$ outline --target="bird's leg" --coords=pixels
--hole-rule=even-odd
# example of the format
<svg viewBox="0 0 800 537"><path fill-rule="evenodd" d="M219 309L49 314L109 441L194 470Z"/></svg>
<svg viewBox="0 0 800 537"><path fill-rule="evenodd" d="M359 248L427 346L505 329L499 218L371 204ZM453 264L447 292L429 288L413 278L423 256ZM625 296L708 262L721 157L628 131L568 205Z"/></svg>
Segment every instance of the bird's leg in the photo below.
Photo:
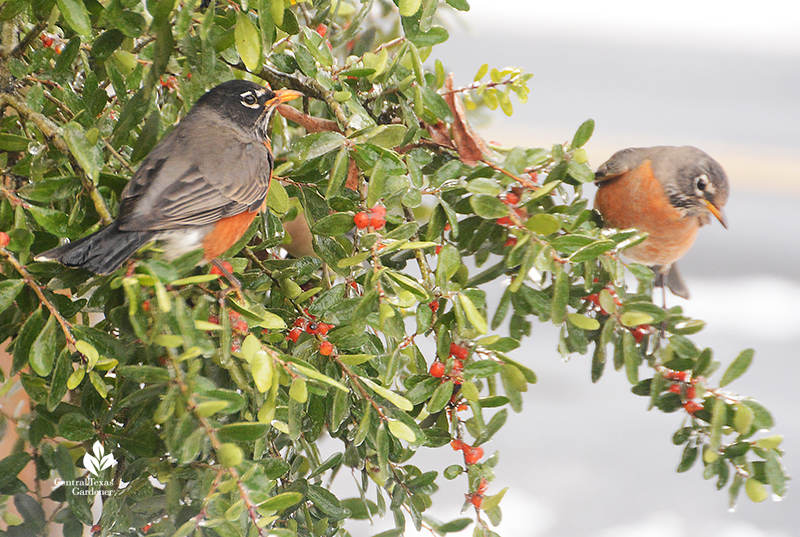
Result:
<svg viewBox="0 0 800 537"><path fill-rule="evenodd" d="M220 298L223 298L232 292L235 292L242 303L246 302L244 297L241 292L241 283L224 265L219 259L215 258L210 262L223 274L230 284L230 286L220 292Z"/></svg>

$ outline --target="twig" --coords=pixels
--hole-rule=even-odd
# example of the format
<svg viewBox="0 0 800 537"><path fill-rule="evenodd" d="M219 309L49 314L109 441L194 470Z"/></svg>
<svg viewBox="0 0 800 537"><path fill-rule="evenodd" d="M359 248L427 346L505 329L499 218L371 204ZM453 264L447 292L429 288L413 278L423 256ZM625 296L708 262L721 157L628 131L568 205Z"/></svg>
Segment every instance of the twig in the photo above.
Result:
<svg viewBox="0 0 800 537"><path fill-rule="evenodd" d="M9 54L9 57L17 57L24 53L27 48L33 41L48 25L48 21L39 21L34 25L17 45L13 48Z"/></svg>
<svg viewBox="0 0 800 537"><path fill-rule="evenodd" d="M68 156L71 163L76 170L84 189L88 194L93 203L95 208L99 215L103 224L110 224L113 220L106 204L93 181L89 178L74 158L60 132L60 128L44 115L33 110L22 100L10 93L0 93L0 107L9 106L17 111L20 116L30 121L36 125L45 137L52 141L55 147Z"/></svg>
<svg viewBox="0 0 800 537"><path fill-rule="evenodd" d="M68 343L74 347L77 342L71 331L72 326L67 320L62 317L60 313L44 294L42 290L31 275L21 263L6 248L0 248L0 252L22 277L25 284L33 290L38 297L42 304L44 304L60 325Z"/></svg>
<svg viewBox="0 0 800 537"><path fill-rule="evenodd" d="M337 122L307 115L295 108L286 104L282 104L278 106L277 110L283 117L300 125L305 128L307 132L311 133L325 131L342 132L337 123Z"/></svg>

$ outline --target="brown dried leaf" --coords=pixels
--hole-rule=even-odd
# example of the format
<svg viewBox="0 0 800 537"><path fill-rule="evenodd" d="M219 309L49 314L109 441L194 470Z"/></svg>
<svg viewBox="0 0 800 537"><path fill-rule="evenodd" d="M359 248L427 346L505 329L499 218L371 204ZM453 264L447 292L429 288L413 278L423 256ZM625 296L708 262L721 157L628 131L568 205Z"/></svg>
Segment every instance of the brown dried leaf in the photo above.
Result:
<svg viewBox="0 0 800 537"><path fill-rule="evenodd" d="M472 129L466 118L466 111L461 99L456 97L456 93L453 90L453 74L451 73L448 77L445 84L446 93L443 95L453 114L454 118L452 125L452 138L458 150L460 159L464 163L471 166L475 165L482 160L484 154L490 153L487 143Z"/></svg>

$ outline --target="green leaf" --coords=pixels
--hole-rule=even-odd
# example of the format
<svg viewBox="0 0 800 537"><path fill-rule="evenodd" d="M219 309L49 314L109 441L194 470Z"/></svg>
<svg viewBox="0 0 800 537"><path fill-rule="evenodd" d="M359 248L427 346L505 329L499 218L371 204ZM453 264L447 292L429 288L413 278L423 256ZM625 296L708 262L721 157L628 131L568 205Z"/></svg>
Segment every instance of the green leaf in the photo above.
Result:
<svg viewBox="0 0 800 537"><path fill-rule="evenodd" d="M565 319L566 313L566 308L569 298L570 283L567 274L563 271L559 271L554 284L554 289L552 303L552 319L555 324L560 324Z"/></svg>
<svg viewBox="0 0 800 537"><path fill-rule="evenodd" d="M234 32L236 49L248 70L256 72L262 67L262 42L260 32L247 13L240 11L237 14Z"/></svg>
<svg viewBox="0 0 800 537"><path fill-rule="evenodd" d="M494 495L488 496L485 498L481 506L481 508L485 510L492 509L497 507L507 491L509 487L505 487L498 493Z"/></svg>
<svg viewBox="0 0 800 537"><path fill-rule="evenodd" d="M349 169L349 150L344 146L339 150L330 173L329 181L325 196L327 200L340 193L345 183Z"/></svg>
<svg viewBox="0 0 800 537"><path fill-rule="evenodd" d="M342 507L341 504L334 494L325 488L317 485L309 485L307 492L308 499L321 511L333 520L338 520L346 518L350 515L350 511Z"/></svg>
<svg viewBox="0 0 800 537"><path fill-rule="evenodd" d="M600 240L579 249L570 256L569 260L576 263L595 259L604 253L614 248L616 245L612 240Z"/></svg>
<svg viewBox="0 0 800 537"><path fill-rule="evenodd" d="M77 123L72 122L62 126L62 135L70 151L79 165L89 177L93 183L97 184L101 167L103 163L102 155L97 145L90 143L83 131ZM62 2L73 2L76 0L59 0L59 5Z"/></svg>
<svg viewBox="0 0 800 537"><path fill-rule="evenodd" d="M221 442L251 442L263 438L269 429L269 424L252 422L242 422L222 426L217 431L217 436Z"/></svg>
<svg viewBox="0 0 800 537"><path fill-rule="evenodd" d="M754 349L746 349L739 354L736 359L732 362L723 375L718 386L724 387L744 374L751 364L754 356Z"/></svg>
<svg viewBox="0 0 800 537"><path fill-rule="evenodd" d="M623 351L623 356L627 377L630 383L634 385L638 384L638 371L641 360L641 358L637 349L633 335L629 331L625 331L621 342Z"/></svg>
<svg viewBox="0 0 800 537"><path fill-rule="evenodd" d="M404 397L375 383L370 379L363 377L359 377L361 382L362 382L375 392L402 410L409 412L413 409L413 405Z"/></svg>
<svg viewBox="0 0 800 537"><path fill-rule="evenodd" d="M488 324L486 320L471 300L466 294L460 293L458 296L461 304L464 309L464 312L468 320L480 334L487 334L488 330Z"/></svg>
<svg viewBox="0 0 800 537"><path fill-rule="evenodd" d="M25 137L7 133L0 133L0 151L17 152L25 151L28 147L30 143L29 139Z"/></svg>
<svg viewBox="0 0 800 537"><path fill-rule="evenodd" d="M525 223L525 227L531 231L540 235L545 236L549 235L558 231L561 229L561 221L556 217L550 214L544 213L540 213L532 215Z"/></svg>
<svg viewBox="0 0 800 537"><path fill-rule="evenodd" d="M736 431L741 434L747 434L750 430L755 419L754 411L746 405L741 403L734 404L735 413L733 423Z"/></svg>
<svg viewBox="0 0 800 537"><path fill-rule="evenodd" d="M51 372L56 358L56 347L58 343L58 324L54 315L50 315L44 327L32 344L29 358L29 362L32 368L39 376L44 377L48 376Z"/></svg>
<svg viewBox="0 0 800 537"><path fill-rule="evenodd" d="M313 234L331 237L341 236L352 229L355 225L353 215L349 213L335 213L324 217L315 223L311 229Z"/></svg>
<svg viewBox="0 0 800 537"><path fill-rule="evenodd" d="M23 451L21 451L10 455L0 460L0 489L4 488L16 479L17 475L22 471L31 459L30 455Z"/></svg>
<svg viewBox="0 0 800 537"><path fill-rule="evenodd" d="M493 219L508 216L509 212L509 207L496 197L488 194L477 194L470 197L470 205L478 216L487 219Z"/></svg>
<svg viewBox="0 0 800 537"><path fill-rule="evenodd" d="M7 280L0 282L0 312L7 310L13 303L16 297L24 286L24 281L19 279L15 280Z"/></svg>
<svg viewBox="0 0 800 537"><path fill-rule="evenodd" d="M80 442L93 438L95 433L93 424L87 417L82 414L75 412L71 412L62 416L58 423L58 434L68 440Z"/></svg>
<svg viewBox="0 0 800 537"><path fill-rule="evenodd" d="M751 476L745 483L745 491L750 500L756 503L762 502L768 498L769 494L764 484Z"/></svg>
<svg viewBox="0 0 800 537"><path fill-rule="evenodd" d="M262 515L266 515L276 513L299 503L303 500L303 495L298 492L285 492L272 497L258 505L258 510Z"/></svg>
<svg viewBox="0 0 800 537"><path fill-rule="evenodd" d="M470 518L459 518L461 519L456 519L441 525L436 528L437 533L447 534L448 533L457 533L463 530L473 523L473 520ZM461 470L461 467L458 468Z"/></svg>
<svg viewBox="0 0 800 537"><path fill-rule="evenodd" d="M785 495L788 478L784 469L780 458L775 450L771 449L766 452L765 472L767 480L773 491L779 498Z"/></svg>
<svg viewBox="0 0 800 537"><path fill-rule="evenodd" d="M324 132L315 133L308 135L296 141L292 146L292 150L296 152L301 159L308 160L321 156L335 149L342 147L346 139L341 134L330 131L322 131Z"/></svg>
<svg viewBox="0 0 800 537"><path fill-rule="evenodd" d="M255 354L250 364L251 373L257 388L259 392L264 393L271 388L273 379L274 371L272 358L263 350L259 350Z"/></svg>
<svg viewBox="0 0 800 537"><path fill-rule="evenodd" d="M600 323L595 319L587 317L584 315L576 313L568 313L567 316L567 320L577 327L586 330L596 330L600 328Z"/></svg>
<svg viewBox="0 0 800 537"><path fill-rule="evenodd" d="M91 23L83 1L79 0L56 0L58 7L67 23L76 33L85 38L91 37L92 29Z"/></svg>
<svg viewBox="0 0 800 537"><path fill-rule="evenodd" d="M401 15L405 17L411 17L419 11L421 4L421 0L399 0L398 6Z"/></svg>
<svg viewBox="0 0 800 537"><path fill-rule="evenodd" d="M170 381L170 375L168 370L160 367L139 365L133 365L129 366L122 366L117 369L120 375L134 382L148 384L161 383Z"/></svg>
<svg viewBox="0 0 800 537"><path fill-rule="evenodd" d="M416 436L413 430L405 424L400 421L389 419L387 424L390 433L397 438L412 443L416 441Z"/></svg>
<svg viewBox="0 0 800 537"><path fill-rule="evenodd" d="M588 119L578 128L571 143L571 148L574 149L584 146L589 140L594 132L595 122L593 119Z"/></svg>
<svg viewBox="0 0 800 537"><path fill-rule="evenodd" d="M651 325L654 321L653 317L648 314L634 311L627 311L620 316L620 322L627 327L634 327L642 325Z"/></svg>

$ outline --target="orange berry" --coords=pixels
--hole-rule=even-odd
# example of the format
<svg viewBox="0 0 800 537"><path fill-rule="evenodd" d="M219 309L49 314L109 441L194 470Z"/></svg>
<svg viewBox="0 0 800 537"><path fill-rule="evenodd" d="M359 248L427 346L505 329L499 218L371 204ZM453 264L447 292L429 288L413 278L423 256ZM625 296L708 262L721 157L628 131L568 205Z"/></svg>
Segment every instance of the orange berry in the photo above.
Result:
<svg viewBox="0 0 800 537"><path fill-rule="evenodd" d="M482 494L476 493L468 496L470 502L475 508L480 509L482 504L483 496Z"/></svg>
<svg viewBox="0 0 800 537"><path fill-rule="evenodd" d="M508 226L512 225L512 220L508 217L501 217L497 219L497 224L503 226Z"/></svg>
<svg viewBox="0 0 800 537"><path fill-rule="evenodd" d="M458 345L454 343L451 343L450 348L450 354L459 360L466 360L468 356L469 352L466 348Z"/></svg>
<svg viewBox="0 0 800 537"><path fill-rule="evenodd" d="M375 216L375 215L370 218L369 223L370 226L375 229L381 229L385 226L386 222L384 216Z"/></svg>
<svg viewBox="0 0 800 537"><path fill-rule="evenodd" d="M482 458L484 454L484 450L480 447L473 447L468 450L464 450L464 455L465 463L469 465L475 464Z"/></svg>
<svg viewBox="0 0 800 537"><path fill-rule="evenodd" d="M431 364L429 372L431 376L438 378L443 377L445 372L445 366L441 361L436 361Z"/></svg>
<svg viewBox="0 0 800 537"><path fill-rule="evenodd" d="M677 394L680 394L682 389L680 385L678 384L672 384L668 389L669 392Z"/></svg>
<svg viewBox="0 0 800 537"><path fill-rule="evenodd" d="M703 405L697 402L693 401L688 401L683 404L683 407L689 414L694 415L698 411L703 409Z"/></svg>
<svg viewBox="0 0 800 537"><path fill-rule="evenodd" d="M516 245L517 243L517 238L514 236L510 236L506 241L504 245L504 247L512 247Z"/></svg>
<svg viewBox="0 0 800 537"><path fill-rule="evenodd" d="M357 228L363 229L369 226L370 222L370 216L365 212L361 211L354 215L354 222Z"/></svg>
<svg viewBox="0 0 800 537"><path fill-rule="evenodd" d="M516 194L512 192L508 192L505 196L504 202L509 205L515 205L519 202L519 198Z"/></svg>
<svg viewBox="0 0 800 537"><path fill-rule="evenodd" d="M333 345L328 341L324 341L320 344L319 349L319 353L323 355L324 356L329 356L332 354L333 350Z"/></svg>
<svg viewBox="0 0 800 537"><path fill-rule="evenodd" d="M324 38L326 34L328 29L326 25L324 24L319 24L316 29L317 33L321 35Z"/></svg>
<svg viewBox="0 0 800 537"><path fill-rule="evenodd" d="M210 274L215 275L223 275L222 271L217 265L213 265L210 271ZM231 275L233 271L232 264L226 261L222 261L222 266L223 264L224 269L228 271Z"/></svg>
<svg viewBox="0 0 800 537"><path fill-rule="evenodd" d="M8 246L10 242L10 238L8 234L5 232L0 232L0 247L4 247Z"/></svg>
<svg viewBox="0 0 800 537"><path fill-rule="evenodd" d="M462 451L465 445L461 440L457 439L453 439L450 443L450 445L454 451Z"/></svg>
<svg viewBox="0 0 800 537"><path fill-rule="evenodd" d="M380 205L374 205L370 211L371 216L375 216L384 217L386 213L386 209L384 206Z"/></svg>
<svg viewBox="0 0 800 537"><path fill-rule="evenodd" d="M302 332L302 330L300 327L296 327L289 331L287 335L287 340L294 342L292 343L296 343L300 336Z"/></svg>

